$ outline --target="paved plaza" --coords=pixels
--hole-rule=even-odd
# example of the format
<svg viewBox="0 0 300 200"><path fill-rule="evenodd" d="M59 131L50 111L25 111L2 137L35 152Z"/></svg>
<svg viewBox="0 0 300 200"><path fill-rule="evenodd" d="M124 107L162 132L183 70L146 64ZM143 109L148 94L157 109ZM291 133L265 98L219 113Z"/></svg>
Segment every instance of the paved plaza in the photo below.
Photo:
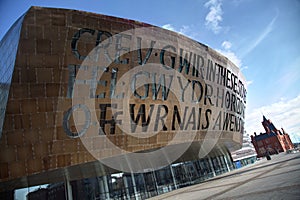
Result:
<svg viewBox="0 0 300 200"><path fill-rule="evenodd" d="M289 200L291 199L300 200L300 152L293 154L282 153L278 155L273 155L271 160L262 159L254 164L232 171L199 184L184 188L179 189L150 199L152 200L167 199L189 200L196 199L249 199L257 200L268 199L285 199Z"/></svg>

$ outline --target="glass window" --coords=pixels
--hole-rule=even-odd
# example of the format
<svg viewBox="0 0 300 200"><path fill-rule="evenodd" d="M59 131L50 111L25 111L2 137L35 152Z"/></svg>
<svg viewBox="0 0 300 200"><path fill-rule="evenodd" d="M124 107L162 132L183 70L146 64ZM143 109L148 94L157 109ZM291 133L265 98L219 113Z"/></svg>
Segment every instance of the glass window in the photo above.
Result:
<svg viewBox="0 0 300 200"><path fill-rule="evenodd" d="M0 62L0 139L2 135L2 133L4 120L5 116L5 112L8 99L11 82L15 63L18 46L20 34L21 29L24 16L21 16L10 29L1 41L0 44L0 53L1 57Z"/></svg>

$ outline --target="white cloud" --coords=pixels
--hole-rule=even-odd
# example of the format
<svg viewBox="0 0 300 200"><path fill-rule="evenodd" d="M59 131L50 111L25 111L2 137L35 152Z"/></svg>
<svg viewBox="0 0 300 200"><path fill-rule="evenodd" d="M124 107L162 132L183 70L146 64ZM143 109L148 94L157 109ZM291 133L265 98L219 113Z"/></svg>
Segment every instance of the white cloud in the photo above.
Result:
<svg viewBox="0 0 300 200"><path fill-rule="evenodd" d="M252 84L253 82L253 80L249 80L247 81L246 82L247 87L248 86Z"/></svg>
<svg viewBox="0 0 300 200"><path fill-rule="evenodd" d="M291 88L295 87L293 86L300 84L296 82L300 80L300 72L299 68L300 64L300 54L298 57L293 60L293 61L286 65L287 67L284 68L284 72L282 74L280 78L278 78L274 84L276 85L274 86L280 87L277 89L277 93L281 95Z"/></svg>
<svg viewBox="0 0 300 200"><path fill-rule="evenodd" d="M173 31L186 36L197 41L197 36L199 36L199 33L193 30L195 30L195 29L193 25L182 25L179 29L174 27L172 24L166 24L162 26L162 28Z"/></svg>
<svg viewBox="0 0 300 200"><path fill-rule="evenodd" d="M222 5L222 0L209 0L209 1L205 3L205 7L210 9L208 10L210 10L208 14L207 14L205 19L206 21L205 25L206 25L208 29L210 29L216 34L218 34L222 28L219 24L223 20L222 16L223 12L221 7Z"/></svg>
<svg viewBox="0 0 300 200"><path fill-rule="evenodd" d="M259 45L268 35L273 30L273 26L276 20L277 16L278 15L276 15L267 26L261 33L254 41L250 43L251 45L247 48L245 52L244 52L242 57L243 57L249 53Z"/></svg>
<svg viewBox="0 0 300 200"><path fill-rule="evenodd" d="M190 26L184 25L180 28L179 33L180 33L184 35L189 35L187 34L191 33L192 30L191 30Z"/></svg>
<svg viewBox="0 0 300 200"><path fill-rule="evenodd" d="M238 67L241 68L242 66L242 62L235 53L231 51L232 43L229 41L223 41L221 46L222 46L224 50L218 49L216 49L218 52L225 56Z"/></svg>
<svg viewBox="0 0 300 200"><path fill-rule="evenodd" d="M225 41L222 43L222 47L226 50L229 50L232 46L231 42L227 41Z"/></svg>
<svg viewBox="0 0 300 200"><path fill-rule="evenodd" d="M249 68L247 67L249 66L244 66L243 67L242 62L235 53L230 50L231 46L232 46L231 42L227 41L224 41L222 44L222 48L223 46L224 50L217 49L218 52L225 56L238 67L239 67L241 71ZM247 80L246 83L247 87L251 85L253 82L253 80Z"/></svg>
<svg viewBox="0 0 300 200"><path fill-rule="evenodd" d="M229 49L225 50L223 50L217 49L218 52L225 56L238 67L241 68L242 65L242 61L238 58L236 54Z"/></svg>
<svg viewBox="0 0 300 200"><path fill-rule="evenodd" d="M265 132L261 123L262 119L262 115L266 115L266 118L270 118L272 122L273 122L277 129L284 128L286 132L290 135L292 140L296 140L300 141L300 95L299 95L293 99L287 100L283 98L278 102L252 110L250 113L246 113L245 126L247 132L251 135L255 132L259 133L261 132Z"/></svg>
<svg viewBox="0 0 300 200"><path fill-rule="evenodd" d="M173 31L175 31L175 28L170 24L166 24L162 26L162 28Z"/></svg>
<svg viewBox="0 0 300 200"><path fill-rule="evenodd" d="M249 68L247 67L249 66L242 66L241 69L241 71Z"/></svg>

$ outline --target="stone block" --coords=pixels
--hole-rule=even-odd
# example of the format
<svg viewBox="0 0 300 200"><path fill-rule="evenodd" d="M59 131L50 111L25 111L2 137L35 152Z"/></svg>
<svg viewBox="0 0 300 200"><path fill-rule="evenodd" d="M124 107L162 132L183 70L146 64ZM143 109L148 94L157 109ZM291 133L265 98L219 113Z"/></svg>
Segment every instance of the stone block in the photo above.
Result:
<svg viewBox="0 0 300 200"><path fill-rule="evenodd" d="M94 137L92 141L92 149L95 150L99 150L107 147L106 146L106 145L104 141L105 139L104 137L98 136L99 137Z"/></svg>
<svg viewBox="0 0 300 200"><path fill-rule="evenodd" d="M77 152L78 147L77 146L77 140L75 139L66 139L65 142L65 152L68 153Z"/></svg>
<svg viewBox="0 0 300 200"><path fill-rule="evenodd" d="M83 27L81 26L85 27L86 25L86 16L82 14L73 14L72 17L72 22L73 26L76 26L74 27L78 26Z"/></svg>
<svg viewBox="0 0 300 200"><path fill-rule="evenodd" d="M149 144L157 144L157 139L158 141L157 136L157 135L150 137L149 140Z"/></svg>
<svg viewBox="0 0 300 200"><path fill-rule="evenodd" d="M36 10L35 13L36 11L35 16L36 24L48 26L52 25L51 24L51 12L48 10L40 9L42 10Z"/></svg>
<svg viewBox="0 0 300 200"><path fill-rule="evenodd" d="M51 24L55 26L65 26L66 22L66 15L65 13L53 12L51 14Z"/></svg>
<svg viewBox="0 0 300 200"><path fill-rule="evenodd" d="M36 55L38 54L32 54L28 55L28 56L27 60L28 59L27 63L29 67L30 66L31 69L43 67L44 63L45 55L40 54Z"/></svg>
<svg viewBox="0 0 300 200"><path fill-rule="evenodd" d="M138 145L138 139L136 137L128 136L127 138L127 142L128 146L133 146Z"/></svg>
<svg viewBox="0 0 300 200"><path fill-rule="evenodd" d="M36 113L37 112L37 108L36 99L23 99L25 100L20 100L20 102L22 114Z"/></svg>
<svg viewBox="0 0 300 200"><path fill-rule="evenodd" d="M50 54L51 52L51 40L47 39L38 39L37 42L37 53L40 54L40 53L43 54Z"/></svg>
<svg viewBox="0 0 300 200"><path fill-rule="evenodd" d="M41 97L46 97L46 89L45 84L30 84L30 95L32 98Z"/></svg>
<svg viewBox="0 0 300 200"><path fill-rule="evenodd" d="M47 170L56 165L56 160L55 162L56 157L50 156L45 156L42 158L43 168L45 170Z"/></svg>
<svg viewBox="0 0 300 200"><path fill-rule="evenodd" d="M14 122L14 129L16 130L24 128L23 127L22 122L22 117L21 119L22 115L15 115L13 116Z"/></svg>
<svg viewBox="0 0 300 200"><path fill-rule="evenodd" d="M54 130L52 129L46 128L48 129L40 129L40 138L41 136L40 141L41 142L52 142L54 139Z"/></svg>
<svg viewBox="0 0 300 200"><path fill-rule="evenodd" d="M5 117L4 122L3 129L7 131L9 131L14 129L13 124L13 116L12 115L8 115L8 113Z"/></svg>
<svg viewBox="0 0 300 200"><path fill-rule="evenodd" d="M46 113L35 113L31 114L31 120L32 128L35 129L42 128L46 128Z"/></svg>
<svg viewBox="0 0 300 200"><path fill-rule="evenodd" d="M25 16L24 23L25 25L30 24L35 24L35 13L33 12L31 12L26 15Z"/></svg>
<svg viewBox="0 0 300 200"><path fill-rule="evenodd" d="M28 84L12 84L11 91L12 96L13 94L13 98L18 99L25 98L29 96L29 93Z"/></svg>
<svg viewBox="0 0 300 200"><path fill-rule="evenodd" d="M29 129L31 126L31 118L29 114L21 114L23 115L19 115L17 116L21 118L21 124L23 129Z"/></svg>
<svg viewBox="0 0 300 200"><path fill-rule="evenodd" d="M11 100L7 103L6 112L8 114L17 114L21 113L20 104L18 100Z"/></svg>
<svg viewBox="0 0 300 200"><path fill-rule="evenodd" d="M33 155L32 144L27 144L23 146L18 146L17 149L17 159L18 161L22 161L27 160L33 158Z"/></svg>
<svg viewBox="0 0 300 200"><path fill-rule="evenodd" d="M62 125L63 119L63 115L65 114L61 111L57 111L55 114L55 122L59 123L55 125Z"/></svg>
<svg viewBox="0 0 300 200"><path fill-rule="evenodd" d="M49 148L52 150L51 154L62 154L64 151L64 142L60 140L55 140L57 141L53 141L52 147Z"/></svg>
<svg viewBox="0 0 300 200"><path fill-rule="evenodd" d="M25 130L24 133L24 139L27 145L28 144L34 144L39 142L39 134L38 130L34 130L30 129L32 130Z"/></svg>
<svg viewBox="0 0 300 200"><path fill-rule="evenodd" d="M10 146L11 147L8 147L4 149L1 150L0 155L0 161L1 163L5 162L9 162L7 163L11 162L16 161L16 152L14 147Z"/></svg>
<svg viewBox="0 0 300 200"><path fill-rule="evenodd" d="M72 99L68 99L64 98L65 99L58 99L57 104L57 108L56 106L57 111L66 111L70 108L72 107Z"/></svg>
<svg viewBox="0 0 300 200"><path fill-rule="evenodd" d="M16 83L20 84L21 82L21 75L20 77L21 73L21 69L19 69L15 67L12 77L12 83Z"/></svg>
<svg viewBox="0 0 300 200"><path fill-rule="evenodd" d="M38 159L42 159L43 156L44 158L44 156L49 154L49 152L48 143L44 142L40 142L34 145L34 149L35 157Z"/></svg>
<svg viewBox="0 0 300 200"><path fill-rule="evenodd" d="M164 133L160 133L159 135L158 133L157 139L158 143L164 143L168 142L168 135Z"/></svg>
<svg viewBox="0 0 300 200"><path fill-rule="evenodd" d="M52 70L57 69L57 70L60 69L60 65L59 64L60 60L59 55L44 55L43 67L47 68L51 68Z"/></svg>
<svg viewBox="0 0 300 200"><path fill-rule="evenodd" d="M22 131L15 131L7 133L7 141L8 145L18 145L20 146L24 144L24 140Z"/></svg>
<svg viewBox="0 0 300 200"><path fill-rule="evenodd" d="M86 162L91 162L97 160L95 158L91 153L87 152L86 155Z"/></svg>
<svg viewBox="0 0 300 200"><path fill-rule="evenodd" d="M27 37L31 39L32 38L38 38L42 36L43 36L43 26L40 26L28 24L26 27L27 33Z"/></svg>
<svg viewBox="0 0 300 200"><path fill-rule="evenodd" d="M70 139L64 131L63 127L61 126L60 126L56 128L56 133L58 141L59 140L66 140ZM57 123L62 124L62 122L59 122Z"/></svg>
<svg viewBox="0 0 300 200"><path fill-rule="evenodd" d="M79 152L77 153L72 153L71 156L71 162L75 164L82 163L86 161L85 154L85 152Z"/></svg>
<svg viewBox="0 0 300 200"><path fill-rule="evenodd" d="M42 168L43 164L41 159L29 159L27 162L27 170L29 174L31 174L42 171L43 167Z"/></svg>
<svg viewBox="0 0 300 200"><path fill-rule="evenodd" d="M20 161L16 162L11 163L10 167L11 166L9 170L10 172L11 177L17 178L18 177L22 177L25 173L26 175L26 171L25 162L23 161Z"/></svg>
<svg viewBox="0 0 300 200"><path fill-rule="evenodd" d="M51 112L47 112L46 115L46 121L47 119L46 123L46 127L48 128L52 128L55 127L55 122L56 124L55 117L55 113ZM50 131L55 132L51 129L48 130L52 130Z"/></svg>
<svg viewBox="0 0 300 200"><path fill-rule="evenodd" d="M29 39L21 39L19 45L21 50L20 50L22 54L34 54L36 51L36 44L35 40Z"/></svg>
<svg viewBox="0 0 300 200"><path fill-rule="evenodd" d="M58 97L60 90L60 85L58 84L46 84L46 96L49 97Z"/></svg>
<svg viewBox="0 0 300 200"><path fill-rule="evenodd" d="M71 165L71 154L61 154L63 155L58 155L57 158L57 165L58 167L62 167Z"/></svg>
<svg viewBox="0 0 300 200"><path fill-rule="evenodd" d="M89 27L93 29L97 29L99 27L98 22L98 18L92 17L88 17L86 23L87 27Z"/></svg>
<svg viewBox="0 0 300 200"><path fill-rule="evenodd" d="M3 163L0 163L0 177L1 179L5 179L9 177L8 164L7 162Z"/></svg>
<svg viewBox="0 0 300 200"><path fill-rule="evenodd" d="M37 68L36 70L37 78L37 82L40 83L50 83L52 82L53 72L51 71L54 71L50 68Z"/></svg>
<svg viewBox="0 0 300 200"><path fill-rule="evenodd" d="M74 153L74 151L71 155L71 161L72 165L75 165L79 163L78 160L78 153Z"/></svg>
<svg viewBox="0 0 300 200"><path fill-rule="evenodd" d="M40 98L38 99L37 100L37 108L38 112L52 112L54 111L53 108L54 110L53 106L53 102L51 98Z"/></svg>
<svg viewBox="0 0 300 200"><path fill-rule="evenodd" d="M55 83L60 83L62 72L60 70L54 69L53 70L53 76L52 76L54 84Z"/></svg>
<svg viewBox="0 0 300 200"><path fill-rule="evenodd" d="M52 43L52 48L51 55L59 55L63 53L64 53L65 45L70 44L68 43L67 43L63 40L61 38L60 42L58 42Z"/></svg>

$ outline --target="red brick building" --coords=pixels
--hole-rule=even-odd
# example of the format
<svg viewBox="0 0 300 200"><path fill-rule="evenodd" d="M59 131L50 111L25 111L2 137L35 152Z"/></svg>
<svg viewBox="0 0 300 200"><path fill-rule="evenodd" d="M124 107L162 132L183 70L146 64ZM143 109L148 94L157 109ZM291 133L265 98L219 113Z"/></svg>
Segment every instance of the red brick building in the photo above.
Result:
<svg viewBox="0 0 300 200"><path fill-rule="evenodd" d="M262 124L266 132L267 133L261 133L258 135L255 133L251 136L251 140L254 146L257 153L257 157L263 157L267 155L269 153L270 155L280 153L293 148L293 144L290 139L289 135L285 132L283 128L280 129L282 130L278 130L271 121L270 118L268 121L263 115L263 120Z"/></svg>

